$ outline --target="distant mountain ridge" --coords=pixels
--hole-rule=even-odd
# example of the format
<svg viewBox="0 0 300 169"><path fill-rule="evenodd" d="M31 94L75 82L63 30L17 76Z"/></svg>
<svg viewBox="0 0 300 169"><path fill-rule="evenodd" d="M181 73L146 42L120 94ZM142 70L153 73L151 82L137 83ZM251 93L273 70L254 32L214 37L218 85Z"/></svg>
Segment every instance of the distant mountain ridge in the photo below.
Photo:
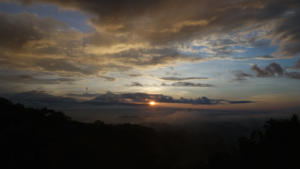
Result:
<svg viewBox="0 0 300 169"><path fill-rule="evenodd" d="M245 100L236 100L216 99L212 99L205 97L201 97L193 99L189 99L183 97L176 99L171 96L167 96L162 94L133 93L124 93L118 94L109 92L102 94L93 94L95 95L86 94L89 96L95 96L90 99L84 101L80 101L74 98L75 96L80 97L86 96L84 94L80 95L71 94L66 96L57 96L41 91L28 91L30 92L25 92L13 94L6 95L6 97L14 101L14 102L18 102L32 107L38 107L36 106L42 107L65 106L69 106L81 104L102 105L125 105L140 106L148 103L148 102L153 100L157 102L166 103L191 104L209 105L224 104L242 104L253 103L253 101Z"/></svg>

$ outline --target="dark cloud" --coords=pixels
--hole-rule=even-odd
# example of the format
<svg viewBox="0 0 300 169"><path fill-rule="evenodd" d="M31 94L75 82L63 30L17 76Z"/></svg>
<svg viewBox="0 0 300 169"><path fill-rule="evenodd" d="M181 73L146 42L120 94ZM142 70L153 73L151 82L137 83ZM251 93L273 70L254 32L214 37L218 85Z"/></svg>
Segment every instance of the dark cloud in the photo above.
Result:
<svg viewBox="0 0 300 169"><path fill-rule="evenodd" d="M234 72L235 78L234 80L241 81L246 80L247 77L251 77L253 76L242 71L236 71Z"/></svg>
<svg viewBox="0 0 300 169"><path fill-rule="evenodd" d="M29 75L19 75L21 76L11 77L12 78L11 80L15 82L37 84L53 84L68 83L72 83L76 81L76 79L70 78L39 78Z"/></svg>
<svg viewBox="0 0 300 169"><path fill-rule="evenodd" d="M265 60L271 60L275 59L275 57L270 55L265 55L261 56L257 56L256 59Z"/></svg>
<svg viewBox="0 0 300 169"><path fill-rule="evenodd" d="M143 87L143 84L142 84L138 82L133 82L129 85L132 87Z"/></svg>
<svg viewBox="0 0 300 169"><path fill-rule="evenodd" d="M272 63L271 63L264 68L261 68L256 65L253 65L251 69L256 73L256 77L262 77L260 78L267 77L284 77L296 79L300 79L300 73L298 72L289 72L280 65L274 62Z"/></svg>
<svg viewBox="0 0 300 169"><path fill-rule="evenodd" d="M130 73L132 74L127 74L131 77L138 77L142 76L142 74L136 73Z"/></svg>
<svg viewBox="0 0 300 169"><path fill-rule="evenodd" d="M8 60L14 63L14 59L20 60L26 58L27 60L31 60L37 58L41 59L55 56L59 58L64 57L73 57L81 55L80 46L84 43L80 40L83 38L84 34L77 32L70 27L66 24L62 22L56 20L50 17L39 17L38 15L27 13L20 13L14 14L0 13L0 24L2 25L0 28L0 37L1 35L0 44L1 54L6 55ZM42 55L44 57L39 57Z"/></svg>
<svg viewBox="0 0 300 169"><path fill-rule="evenodd" d="M151 100L154 100L158 102L165 103L176 103L197 104L205 104L209 105L218 104L226 104L224 103L233 104L253 103L252 101L242 100L238 101L234 101L222 99L210 99L206 97L201 97L193 99L190 99L182 97L178 99L173 98L172 96L168 96L160 94L156 94L138 93L130 93L118 94L110 92L109 92L105 94L101 94L97 97L96 98L89 101L86 103L98 104L102 104L107 103L105 104L122 103L146 103Z"/></svg>
<svg viewBox="0 0 300 169"><path fill-rule="evenodd" d="M198 80L209 79L206 77L162 77L159 79L170 81L177 81L192 80Z"/></svg>
<svg viewBox="0 0 300 169"><path fill-rule="evenodd" d="M270 64L263 69L259 68L257 65L253 65L251 69L256 72L256 76L259 77L267 77L282 76L284 72L283 68L278 64L274 62Z"/></svg>
<svg viewBox="0 0 300 169"><path fill-rule="evenodd" d="M210 99L206 97L201 97L194 99L187 99L182 97L178 100L176 100L176 102L185 103L200 104L210 105L215 104L219 104L224 103L225 100L219 99Z"/></svg>
<svg viewBox="0 0 300 169"><path fill-rule="evenodd" d="M26 92L19 93L13 94L9 94L7 97L15 102L21 103L27 105L25 106L40 107L49 107L47 106L54 107L62 107L67 106L76 105L80 102L78 102L74 99L67 97L59 96L55 96L44 91L28 91Z"/></svg>
<svg viewBox="0 0 300 169"><path fill-rule="evenodd" d="M58 96L50 94L44 91L30 91L26 92L11 94L1 94L1 98L4 96L15 102L24 104L27 106L33 107L44 108L42 107L54 108L58 110L65 110L66 113L69 113L73 111L78 111L82 113L78 114L72 114L70 115L79 116L83 118L82 114L91 113L95 115L99 114L100 108L104 108L103 111L109 111L109 114L101 114L105 116L110 114L112 118L117 115L126 115L126 113L133 114L138 113L145 113L147 107L145 107L149 100L154 100L160 103L170 103L187 104L206 105L229 104L244 104L255 103L248 100L237 100L213 99L205 97L201 97L192 99L182 97L178 99L173 98L173 97L160 94L134 93L124 93L118 94L109 92L104 94L67 94L68 97L62 96ZM75 97L95 97L87 101L79 101L72 98ZM156 111L161 111L167 113L165 108L160 108ZM96 110L99 113L92 113ZM122 105L125 106L122 110ZM116 111L115 110L120 108L120 110ZM140 110L134 108L139 108ZM119 105L121 106L114 106Z"/></svg>
<svg viewBox="0 0 300 169"><path fill-rule="evenodd" d="M67 93L66 95L67 97L76 98L94 98L102 94L94 93L89 93L86 91L82 93Z"/></svg>
<svg viewBox="0 0 300 169"><path fill-rule="evenodd" d="M97 73L99 70L100 69L95 66L82 65L79 63L77 63L67 59L39 59L41 60L36 60L34 64L35 64L36 67L39 67L44 70L53 72L58 71L75 73L79 73L88 75Z"/></svg>
<svg viewBox="0 0 300 169"><path fill-rule="evenodd" d="M65 1L55 0L16 0L27 4L41 2L52 3L57 4L66 9L77 9L95 15L90 20L97 30L103 34L119 35L117 37L126 37L131 41L142 41L146 40L156 44L165 44L187 40L197 37L202 37L212 34L221 34L231 32L250 27L254 29L262 27L268 27L275 30L270 33L281 44L280 51L281 55L291 54L295 54L300 51L297 47L299 43L299 25L297 21L299 17L299 0L243 0L239 1L235 0L220 1L216 0L194 0L187 2L184 0L179 0L175 1L171 0L98 0L100 1L88 0L84 1L78 0L69 0ZM253 43L252 46L264 46L269 42L255 38L249 40L248 43ZM224 53L230 53L231 49L219 48ZM225 44L234 44L230 39L220 43Z"/></svg>
<svg viewBox="0 0 300 169"><path fill-rule="evenodd" d="M161 86L164 86L179 87L214 87L214 85L210 84L195 83L189 82L175 82L170 84L162 83ZM138 82L133 82L129 85L127 86L136 87L141 87L146 86ZM178 80L169 80L172 81L180 81ZM147 85L150 86L152 85Z"/></svg>
<svg viewBox="0 0 300 169"><path fill-rule="evenodd" d="M300 48L299 50L300 42L300 26L299 22L300 12L299 7L300 9L300 4L298 0L294 5L295 5L294 9L287 9L285 12L285 16L274 30L273 29L272 36L274 37L274 41L279 43L279 51L275 54L279 56L292 57L300 53Z"/></svg>
<svg viewBox="0 0 300 169"><path fill-rule="evenodd" d="M94 65L86 62L83 65L76 56L83 54L79 50L79 45L78 38L80 40L81 34L74 31L66 25L51 18L41 18L35 15L26 13L16 14L8 14L0 13L0 24L2 25L0 28L0 46L2 58L0 61L0 65L12 68L18 68L34 70L42 70L50 72L63 72L87 74L95 74L97 71Z"/></svg>
<svg viewBox="0 0 300 169"><path fill-rule="evenodd" d="M38 73L40 74L20 72L15 72L11 71L8 73L0 73L0 79L1 85L7 85L8 83L21 84L31 84L29 85L36 84L41 84L45 85L50 84L58 84L65 83L70 84L75 82L76 80L77 79L66 77L59 77L48 74Z"/></svg>
<svg viewBox="0 0 300 169"><path fill-rule="evenodd" d="M298 72L286 72L285 75L286 76L290 78L297 79L299 79L300 81L300 73Z"/></svg>
<svg viewBox="0 0 300 169"><path fill-rule="evenodd" d="M104 45L99 45L92 40L97 33L85 33L77 32L66 25L51 18L41 18L35 15L26 13L22 14L8 14L0 13L0 21L1 25L0 32L0 46L2 58L0 64L8 67L44 71L60 73L77 76L78 74L86 76L89 75L96 75L100 72L102 73L110 71L123 71L140 67L163 65L173 63L180 61L193 61L202 59L202 58L181 54L175 49L168 47L153 48L143 44L133 44L122 40L116 44ZM113 81L113 78L102 78ZM109 39L119 39L110 36ZM103 41L102 37L96 37L101 39Z"/></svg>
<svg viewBox="0 0 300 169"><path fill-rule="evenodd" d="M242 104L249 103L253 103L253 101L248 101L246 100L242 101L244 100L240 101L228 101L228 103L233 104Z"/></svg>
<svg viewBox="0 0 300 169"><path fill-rule="evenodd" d="M108 81L115 81L117 79L114 77L106 76L102 75L98 75L98 77L102 78Z"/></svg>
<svg viewBox="0 0 300 169"><path fill-rule="evenodd" d="M295 63L294 67L298 69L300 69L300 59Z"/></svg>
<svg viewBox="0 0 300 169"><path fill-rule="evenodd" d="M176 83L168 84L163 83L162 86L166 86L181 87L214 87L214 85L210 84L195 83L189 82L174 82Z"/></svg>
<svg viewBox="0 0 300 169"><path fill-rule="evenodd" d="M115 62L125 63L128 65L132 65L136 67L154 66L175 63L179 61L199 61L204 59L202 58L180 53L176 49L170 48L165 48L155 49L149 48L151 49L132 49L124 51L117 53L106 55L107 58L113 58Z"/></svg>
<svg viewBox="0 0 300 169"><path fill-rule="evenodd" d="M29 47L29 43L34 41L38 41L43 39L50 34L60 31L66 30L69 28L61 22L55 21L54 19L48 18L41 19L34 15L26 13L13 15L8 15L4 13L0 13L0 34L1 38L0 43L0 48L3 50L11 50L16 51L25 50Z"/></svg>

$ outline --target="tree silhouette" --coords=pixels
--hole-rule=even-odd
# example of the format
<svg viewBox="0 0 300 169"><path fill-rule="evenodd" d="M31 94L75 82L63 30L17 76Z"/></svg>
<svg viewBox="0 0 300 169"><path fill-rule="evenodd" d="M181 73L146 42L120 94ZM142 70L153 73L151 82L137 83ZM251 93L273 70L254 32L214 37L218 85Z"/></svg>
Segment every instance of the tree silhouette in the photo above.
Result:
<svg viewBox="0 0 300 169"><path fill-rule="evenodd" d="M264 130L262 132L258 131L254 131L249 138L244 137L239 140L240 144L240 151L243 165L245 165L244 169L245 168L261 168L284 169L288 168L291 169L295 169L300 167L299 163L300 157L300 126L297 115L293 115L291 119L276 120L272 119L266 122L264 126Z"/></svg>
<svg viewBox="0 0 300 169"><path fill-rule="evenodd" d="M246 169L250 168L265 169L299 169L300 153L300 125L297 115L289 119L277 120L272 119L266 122L262 131L255 130L247 137L240 138L236 149L228 150L225 144L222 140L215 143L204 144L200 142L205 137L178 131L158 131L150 128L137 125L128 124L110 125L98 120L93 123L83 123L75 121L61 112L56 111L45 108L41 109L37 109L27 108L20 104L14 104L6 99L0 98L0 157L0 168L9 169L36 169L63 169L67 168L78 169L87 169L101 168L110 169L114 168L131 169L188 169L192 168L213 169L227 168L238 169ZM202 153L215 154L207 159L201 159ZM215 147L207 152L204 151L207 146Z"/></svg>

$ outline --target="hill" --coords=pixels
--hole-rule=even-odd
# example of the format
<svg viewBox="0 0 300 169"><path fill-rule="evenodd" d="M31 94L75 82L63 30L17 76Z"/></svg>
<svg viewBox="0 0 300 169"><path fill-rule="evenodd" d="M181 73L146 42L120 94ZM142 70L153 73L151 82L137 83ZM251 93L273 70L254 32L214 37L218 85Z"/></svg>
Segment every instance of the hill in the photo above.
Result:
<svg viewBox="0 0 300 169"><path fill-rule="evenodd" d="M266 122L263 130L253 131L251 135L247 137L243 137L238 140L238 144L229 146L221 140L216 139L204 144L201 140L205 138L182 131L158 131L151 128L137 125L127 124L112 125L97 121L93 123L84 123L73 120L61 112L56 111L45 108L41 109L27 108L20 104L14 104L6 99L0 98L0 150L1 160L0 167L6 169L35 168L42 169L63 169L67 168L78 169L110 168L135 169L182 169L199 168L208 169L231 168L235 169L242 168L246 169L250 168L279 169L294 169L299 168L300 152L300 124L296 115L290 119L276 120L272 119ZM207 147L215 147L210 149Z"/></svg>

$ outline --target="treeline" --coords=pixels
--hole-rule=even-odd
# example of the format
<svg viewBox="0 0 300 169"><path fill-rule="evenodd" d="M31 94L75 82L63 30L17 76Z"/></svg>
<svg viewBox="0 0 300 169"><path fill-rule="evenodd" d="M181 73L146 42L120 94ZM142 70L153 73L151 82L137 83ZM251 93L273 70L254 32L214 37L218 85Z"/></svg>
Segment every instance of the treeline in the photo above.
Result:
<svg viewBox="0 0 300 169"><path fill-rule="evenodd" d="M215 149L209 158L203 158L203 153L208 153L200 151L205 149L205 145L198 143L194 137L184 132L174 131L164 132L141 126L129 124L115 125L106 124L100 121L96 121L93 123L83 123L75 121L62 113L44 108L45 109L38 109L26 108L20 104L15 104L1 97L0 102L0 151L1 159L0 168L7 169L64 169L68 168L75 169L88 169L101 168L108 169L112 168L123 169L193 169L197 168L209 169L230 167L231 168L255 168L290 169L299 168L300 153L300 127L298 119L296 116L286 120L271 120L267 122L263 131L255 131L248 137L239 138L237 145L233 146L230 150L224 148L216 143L212 143Z"/></svg>

